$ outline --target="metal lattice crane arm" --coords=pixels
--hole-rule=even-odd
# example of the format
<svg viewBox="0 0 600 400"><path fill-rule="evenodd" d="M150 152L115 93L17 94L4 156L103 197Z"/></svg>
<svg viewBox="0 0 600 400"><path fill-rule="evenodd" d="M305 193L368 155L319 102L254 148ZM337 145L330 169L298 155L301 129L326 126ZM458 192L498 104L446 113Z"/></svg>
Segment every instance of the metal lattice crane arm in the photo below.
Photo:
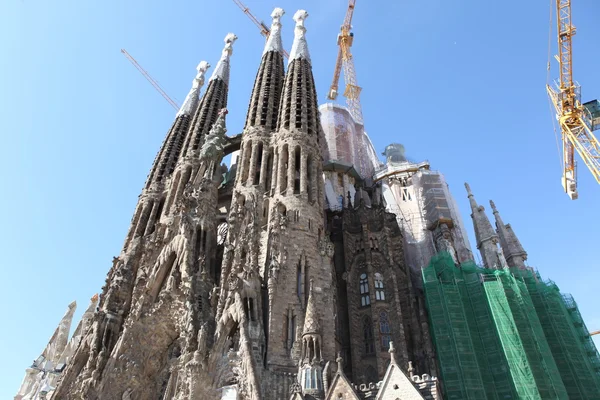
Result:
<svg viewBox="0 0 600 400"><path fill-rule="evenodd" d="M140 66L137 62L125 49L121 49L121 51L125 56L152 85L169 103L174 108L179 111L180 106L173 100L172 100L157 82Z"/></svg>
<svg viewBox="0 0 600 400"><path fill-rule="evenodd" d="M259 29L261 34L266 38L268 38L270 34L270 28L256 17L252 13L248 7L240 0L233 0L236 5L242 10ZM288 53L284 48L282 51L285 58L290 58Z"/></svg>
<svg viewBox="0 0 600 400"><path fill-rule="evenodd" d="M353 43L353 33L351 33L352 26L351 24L355 8L356 0L349 0L348 6L340 34L338 35L337 42L339 48L335 67L333 80L327 98L334 101L337 98L339 86L339 79L342 67L344 71L345 86L344 95L346 97L349 110L356 121L363 124L362 108L360 101L360 95L362 88L358 86L357 81L352 54L350 49Z"/></svg>
<svg viewBox="0 0 600 400"><path fill-rule="evenodd" d="M600 143L592 132L600 127L600 106L597 100L585 104L581 103L581 89L573 78L572 39L576 32L571 20L571 0L556 0L557 31L558 39L558 54L556 58L559 64L560 77L556 89L547 84L547 92L556 111L556 115L560 125L563 148L563 173L562 182L565 190L571 199L578 199L577 187L576 164L574 154L576 150L596 180L600 183Z"/></svg>

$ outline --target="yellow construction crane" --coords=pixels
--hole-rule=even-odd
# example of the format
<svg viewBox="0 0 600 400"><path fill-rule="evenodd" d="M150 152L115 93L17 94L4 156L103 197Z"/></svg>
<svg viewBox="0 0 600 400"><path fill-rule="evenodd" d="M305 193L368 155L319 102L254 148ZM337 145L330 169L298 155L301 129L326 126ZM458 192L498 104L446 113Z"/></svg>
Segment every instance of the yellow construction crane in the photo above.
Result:
<svg viewBox="0 0 600 400"><path fill-rule="evenodd" d="M345 89L343 94L346 98L348 107L350 112L356 121L363 124L363 118L360 100L361 87L357 83L356 74L352 54L350 49L353 43L354 34L351 32L352 26L351 24L355 7L356 0L349 0L347 9L343 24L337 38L337 43L339 47L336 62L333 80L327 98L334 101L338 95L338 88L340 75L342 67L344 68Z"/></svg>
<svg viewBox="0 0 600 400"><path fill-rule="evenodd" d="M571 0L555 0L558 38L558 53L555 57L559 64L560 78L554 89L547 83L547 91L556 111L556 116L560 126L563 147L562 158L563 170L562 183L565 191L573 201L578 198L576 163L574 159L575 149L587 166L596 180L600 183L600 143L592 132L600 127L600 103L596 100L581 104L581 88L573 78L572 57L572 39L576 32L571 19ZM548 60L548 68L550 68L550 60Z"/></svg>
<svg viewBox="0 0 600 400"><path fill-rule="evenodd" d="M125 56L152 85L169 103L174 108L179 111L180 106L176 102L170 98L158 83L141 67L138 63L125 49L121 49L121 51Z"/></svg>
<svg viewBox="0 0 600 400"><path fill-rule="evenodd" d="M270 34L270 28L265 24L253 15L249 8L243 3L239 0L233 0L234 2L251 20L259 29L261 34L266 38L268 38ZM283 50L283 54L285 58L289 58L289 55L286 50Z"/></svg>

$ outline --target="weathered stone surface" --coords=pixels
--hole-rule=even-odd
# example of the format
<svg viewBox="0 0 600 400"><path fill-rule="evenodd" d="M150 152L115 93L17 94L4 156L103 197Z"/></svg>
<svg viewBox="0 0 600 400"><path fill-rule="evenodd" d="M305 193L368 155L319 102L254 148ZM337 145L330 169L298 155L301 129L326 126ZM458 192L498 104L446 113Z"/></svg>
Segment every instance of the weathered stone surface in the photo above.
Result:
<svg viewBox="0 0 600 400"><path fill-rule="evenodd" d="M225 48L200 102L194 99L204 77L197 77L187 108L179 113L156 160L139 201L121 254L114 259L90 327L64 372L53 398L64 400L226 399L266 400L344 398L373 398L385 374L408 380L397 372L412 360L424 371L435 370L420 293L412 288L412 276L403 259L402 237L394 215L385 212L378 188L357 188L357 198L338 210L324 213L323 155L327 147L320 121L304 22L308 15L304 10L296 13L294 52L285 75L279 35L282 10L276 8L273 28L255 81L236 166L229 171L220 164L228 148L225 123L230 58L235 35L227 35ZM399 361L390 366L389 343L397 342ZM348 360L345 374L337 355L344 351ZM329 222L338 217L339 227Z"/></svg>

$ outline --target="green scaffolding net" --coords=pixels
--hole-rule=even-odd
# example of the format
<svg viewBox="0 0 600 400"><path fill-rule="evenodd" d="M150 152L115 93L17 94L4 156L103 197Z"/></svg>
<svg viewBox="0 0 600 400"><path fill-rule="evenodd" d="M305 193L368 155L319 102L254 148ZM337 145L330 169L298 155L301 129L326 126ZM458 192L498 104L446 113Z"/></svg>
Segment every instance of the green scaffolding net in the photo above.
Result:
<svg viewBox="0 0 600 400"><path fill-rule="evenodd" d="M438 357L445 399L600 399L600 358L571 296L562 296L553 282L543 282L532 271L484 270L469 262L456 267L449 253L441 253L432 259L429 266L423 270L424 287L432 334Z"/></svg>

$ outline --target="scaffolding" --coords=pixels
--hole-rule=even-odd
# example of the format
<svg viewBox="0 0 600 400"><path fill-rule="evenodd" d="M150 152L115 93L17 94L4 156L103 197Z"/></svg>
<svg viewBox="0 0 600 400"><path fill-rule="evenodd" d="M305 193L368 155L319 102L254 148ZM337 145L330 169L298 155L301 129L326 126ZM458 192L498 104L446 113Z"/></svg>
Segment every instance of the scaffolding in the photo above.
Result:
<svg viewBox="0 0 600 400"><path fill-rule="evenodd" d="M561 377L570 399L600 399L600 357L591 339L574 300L570 294L562 295L557 285L551 281L542 281L539 274L529 271L514 271L514 274L522 279L530 294L544 331L547 340L559 370Z"/></svg>
<svg viewBox="0 0 600 400"><path fill-rule="evenodd" d="M479 268L472 262L466 262L457 267L448 253L440 253L432 258L428 267L423 270L423 280L432 336L438 356L444 396L448 399L600 399L600 358L582 319L576 304L570 295L561 295L557 286L551 281L542 282L538 274L528 270L487 270Z"/></svg>

